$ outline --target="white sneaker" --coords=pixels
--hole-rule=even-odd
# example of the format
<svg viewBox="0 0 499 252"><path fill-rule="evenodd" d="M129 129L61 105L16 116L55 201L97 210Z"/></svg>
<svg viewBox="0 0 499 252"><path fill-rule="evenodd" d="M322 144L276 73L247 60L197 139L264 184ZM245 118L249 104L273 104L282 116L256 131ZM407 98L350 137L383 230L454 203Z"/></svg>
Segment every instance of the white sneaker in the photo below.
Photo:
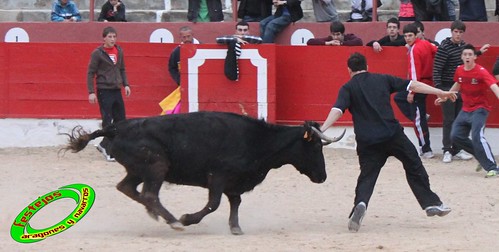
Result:
<svg viewBox="0 0 499 252"><path fill-rule="evenodd" d="M449 151L445 151L443 157L442 161L444 162L442 163L450 163L452 160L452 155Z"/></svg>
<svg viewBox="0 0 499 252"><path fill-rule="evenodd" d="M358 232L358 231L360 228L361 223L366 211L366 204L363 202L361 202L356 205L348 223L348 227L349 231L354 232Z"/></svg>
<svg viewBox="0 0 499 252"><path fill-rule="evenodd" d="M437 206L430 206L424 209L428 217L437 216L435 215L442 217L446 215L451 212L451 208L447 206L442 203L441 205Z"/></svg>
<svg viewBox="0 0 499 252"><path fill-rule="evenodd" d="M109 155L107 153L106 149L104 148L99 144L98 143L97 147L96 147L99 152L101 152L104 157L105 157L106 161L111 162L115 162L115 159Z"/></svg>
<svg viewBox="0 0 499 252"><path fill-rule="evenodd" d="M473 158L474 157L463 150L461 150L461 151L457 153L457 154L453 156L453 159L460 160L469 160Z"/></svg>
<svg viewBox="0 0 499 252"><path fill-rule="evenodd" d="M421 154L421 157L425 159L430 159L434 157L434 155L432 151L427 151L429 152L425 152Z"/></svg>

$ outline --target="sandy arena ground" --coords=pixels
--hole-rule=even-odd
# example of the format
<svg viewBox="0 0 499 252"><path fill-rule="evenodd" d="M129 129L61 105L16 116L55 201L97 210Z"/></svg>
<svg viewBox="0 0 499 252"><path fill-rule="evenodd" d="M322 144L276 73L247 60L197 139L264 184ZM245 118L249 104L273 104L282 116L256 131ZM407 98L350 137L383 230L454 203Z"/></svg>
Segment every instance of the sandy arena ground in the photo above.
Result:
<svg viewBox="0 0 499 252"><path fill-rule="evenodd" d="M430 177L432 188L454 210L446 217L427 217L419 207L406 182L400 163L394 159L390 159L381 174L359 233L350 233L347 228L348 215L352 207L358 166L355 150L325 148L328 179L324 184L314 184L305 176L301 175L290 165L271 171L264 182L253 191L244 195L240 210L240 223L245 234L241 236L231 236L227 223L228 217L228 203L225 197L217 211L208 216L198 225L189 226L182 232L173 230L163 221L156 222L148 216L144 207L116 190L115 186L125 175L125 169L119 164L106 162L93 146L89 146L79 154L67 153L59 158L57 154L58 148L52 147L36 148L10 148L0 149L0 190L2 194L0 205L0 250L5 251L249 251L468 251L497 251L499 226L499 178L484 179L484 172L475 172L476 161L455 161L450 164L441 163L441 156L424 162ZM37 243L27 244L16 243L10 236L10 228L15 217L29 204L40 196L65 185L84 182L96 190L96 201L88 214L72 228ZM206 204L207 190L199 188L164 184L160 196L163 204L178 218L183 214L198 211ZM35 228L44 228L59 222L75 208L75 202L69 199L62 199L43 208L29 223Z"/></svg>

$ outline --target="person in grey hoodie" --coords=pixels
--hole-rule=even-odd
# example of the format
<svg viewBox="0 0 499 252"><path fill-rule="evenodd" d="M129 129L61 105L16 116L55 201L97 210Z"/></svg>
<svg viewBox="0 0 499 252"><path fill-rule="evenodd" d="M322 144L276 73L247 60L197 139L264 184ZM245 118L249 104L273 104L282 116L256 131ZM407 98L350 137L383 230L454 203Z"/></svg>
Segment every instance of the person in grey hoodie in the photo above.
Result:
<svg viewBox="0 0 499 252"><path fill-rule="evenodd" d="M92 53L88 67L87 76L88 99L90 104L98 103L102 119L102 126L103 128L109 125L126 119L124 103L121 92L121 87L124 86L126 97L130 96L131 92L125 70L124 56L123 51L120 46L116 45L117 31L112 27L105 27L102 34L104 42L101 46L97 47ZM105 136L101 143L96 146L99 151L103 154L107 161L114 161L112 154L112 150L108 150L109 139ZM96 85L96 90L94 87L94 78Z"/></svg>
<svg viewBox="0 0 499 252"><path fill-rule="evenodd" d="M312 0L314 15L317 22L328 22L339 21L337 10L333 1L334 0Z"/></svg>

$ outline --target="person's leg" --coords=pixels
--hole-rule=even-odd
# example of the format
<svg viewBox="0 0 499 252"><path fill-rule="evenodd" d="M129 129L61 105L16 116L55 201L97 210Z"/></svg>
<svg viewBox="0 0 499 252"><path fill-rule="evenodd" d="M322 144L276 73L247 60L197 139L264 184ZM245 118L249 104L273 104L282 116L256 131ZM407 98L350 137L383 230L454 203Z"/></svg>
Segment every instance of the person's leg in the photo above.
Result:
<svg viewBox="0 0 499 252"><path fill-rule="evenodd" d="M471 154L474 155L474 150L473 145L470 138L469 139L469 134L471 130L471 113L463 111L461 111L456 118L452 126L451 133L451 138L452 144L458 148L462 149Z"/></svg>
<svg viewBox="0 0 499 252"><path fill-rule="evenodd" d="M489 112L482 108L472 112L471 124L471 135L475 158L479 161L480 164L486 171L495 170L497 169L497 165L493 154L490 146L484 136L485 126Z"/></svg>
<svg viewBox="0 0 499 252"><path fill-rule="evenodd" d="M432 206L439 206L443 204L437 195L431 190L428 175L422 163L417 151L412 143L405 134L401 130L387 145L389 148L389 153L402 162L405 172L407 181L411 189L422 209L425 209Z"/></svg>
<svg viewBox="0 0 499 252"><path fill-rule="evenodd" d="M260 33L260 37L263 37L264 34L267 26L275 17L274 15L271 15L267 17L260 21L259 25Z"/></svg>
<svg viewBox="0 0 499 252"><path fill-rule="evenodd" d="M355 190L356 196L355 194L354 205L356 205L361 202L364 202L367 206L371 197L379 174L381 169L386 162L388 156L384 150L385 146L384 144L380 144L368 146L363 146L362 144L358 144L357 151L359 162L360 168L360 172L359 176L357 180L357 185Z"/></svg>
<svg viewBox="0 0 499 252"><path fill-rule="evenodd" d="M416 94L414 97L414 104L416 108L415 118L414 123L418 140L420 144L422 153L428 153L432 152L430 141L430 136L429 129L426 116L426 96L428 95L422 94ZM433 155L428 156L424 156L427 158L431 158Z"/></svg>
<svg viewBox="0 0 499 252"><path fill-rule="evenodd" d="M112 95L112 91L103 89L101 90L97 90L97 97L100 111L102 119L102 128L104 128L112 123L113 119L113 105L114 99ZM102 148L106 149L108 143L108 139L104 137L100 144Z"/></svg>
<svg viewBox="0 0 499 252"><path fill-rule="evenodd" d="M454 152L450 135L451 133L452 125L454 121L456 116L455 109L455 104L451 101L450 100L440 104L441 107L443 120L442 125L442 141L443 149L442 147L443 153L448 152L453 155L454 155L458 152Z"/></svg>
<svg viewBox="0 0 499 252"><path fill-rule="evenodd" d="M286 27L291 23L291 17L288 15L282 15L282 16L275 18L268 23L266 25L262 35L262 42L265 43L274 43L275 39L276 36Z"/></svg>
<svg viewBox="0 0 499 252"><path fill-rule="evenodd" d="M371 197L378 177L381 169L386 162L388 156L384 150L386 145L384 143L376 145L364 146L358 143L357 151L360 167L360 173L357 181L357 185L355 191L354 207L353 208L349 215L348 229L351 231L356 232L360 229L361 222L367 209L367 206Z"/></svg>
<svg viewBox="0 0 499 252"><path fill-rule="evenodd" d="M126 114L125 107L123 99L121 92L121 90L119 90L113 93L114 98L113 109L113 123L118 123L116 122L124 121L126 118Z"/></svg>

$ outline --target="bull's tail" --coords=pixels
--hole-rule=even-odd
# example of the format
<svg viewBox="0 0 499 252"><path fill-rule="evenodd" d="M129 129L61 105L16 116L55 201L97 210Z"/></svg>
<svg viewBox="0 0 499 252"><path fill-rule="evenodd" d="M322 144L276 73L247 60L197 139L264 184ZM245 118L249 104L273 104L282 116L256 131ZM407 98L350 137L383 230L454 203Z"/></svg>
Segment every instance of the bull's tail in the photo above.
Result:
<svg viewBox="0 0 499 252"><path fill-rule="evenodd" d="M114 137L116 132L115 124L113 124L102 130L97 130L93 132L89 133L84 130L81 126L77 126L72 129L71 133L62 133L70 138L67 146L61 149L65 151L69 150L74 153L78 152L84 149L88 144L92 140L98 137Z"/></svg>

